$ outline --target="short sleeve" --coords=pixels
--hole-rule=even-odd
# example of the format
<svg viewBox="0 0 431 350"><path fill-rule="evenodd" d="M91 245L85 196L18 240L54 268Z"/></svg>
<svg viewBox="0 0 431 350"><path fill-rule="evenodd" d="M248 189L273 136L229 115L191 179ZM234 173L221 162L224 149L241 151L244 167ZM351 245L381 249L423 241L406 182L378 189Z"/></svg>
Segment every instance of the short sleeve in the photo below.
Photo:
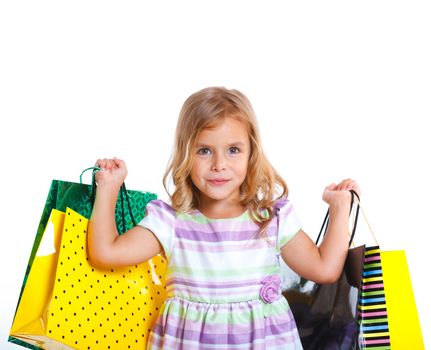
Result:
<svg viewBox="0 0 431 350"><path fill-rule="evenodd" d="M171 254L175 229L175 220L176 214L172 207L160 200L153 200L148 203L146 207L146 212L145 216L139 224L137 224L151 231L157 238L160 242L164 250L166 257L169 258Z"/></svg>
<svg viewBox="0 0 431 350"><path fill-rule="evenodd" d="M275 208L278 212L277 214L279 222L278 223L278 230L277 249L279 250L298 232L302 229L302 223L299 218L292 204L288 199L284 199L277 202Z"/></svg>

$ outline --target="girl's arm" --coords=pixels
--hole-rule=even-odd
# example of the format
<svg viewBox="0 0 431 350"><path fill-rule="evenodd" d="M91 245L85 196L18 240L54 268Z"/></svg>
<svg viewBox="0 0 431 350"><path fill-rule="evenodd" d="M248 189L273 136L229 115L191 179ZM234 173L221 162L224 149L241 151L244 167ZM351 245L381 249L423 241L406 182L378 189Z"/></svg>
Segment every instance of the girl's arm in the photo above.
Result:
<svg viewBox="0 0 431 350"><path fill-rule="evenodd" d="M96 174L97 188L95 201L88 229L88 246L89 256L91 260L95 265L103 267L112 267L125 266L137 264L148 260L162 251L162 246L158 240L152 232L140 226L136 226L120 236L117 230L115 220L115 207L121 185L124 181L127 174L127 170L124 161L115 158L111 160L98 160L97 164L102 168Z"/></svg>
<svg viewBox="0 0 431 350"><path fill-rule="evenodd" d="M354 190L359 193L359 189L355 181L348 179L337 185L333 184L327 187L324 192L323 197L324 201L329 204L329 223L326 234L320 246L316 246L306 233L301 230L286 244L281 248L281 255L287 264L296 272L303 277L321 284L335 282L341 274L348 251L349 233L348 229L351 194L349 190Z"/></svg>

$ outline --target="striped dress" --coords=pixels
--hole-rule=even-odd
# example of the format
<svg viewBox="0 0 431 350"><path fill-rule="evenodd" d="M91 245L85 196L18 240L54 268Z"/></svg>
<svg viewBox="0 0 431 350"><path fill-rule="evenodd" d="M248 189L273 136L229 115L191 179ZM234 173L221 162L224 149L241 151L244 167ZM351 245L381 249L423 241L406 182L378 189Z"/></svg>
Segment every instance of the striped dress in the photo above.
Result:
<svg viewBox="0 0 431 350"><path fill-rule="evenodd" d="M147 207L147 215L139 224L152 231L162 244L168 263L166 281L167 297L148 340L148 349L185 349L189 350L206 349L303 349L300 340L294 319L287 302L281 295L279 256L280 248L290 240L301 228L301 224L290 202L286 199L278 203L276 207L279 212L279 220L273 219L268 228L265 238L259 238L258 226L253 222L247 211L238 217L223 219L210 219L198 211L188 214L176 212L167 204L159 200L151 201Z"/></svg>

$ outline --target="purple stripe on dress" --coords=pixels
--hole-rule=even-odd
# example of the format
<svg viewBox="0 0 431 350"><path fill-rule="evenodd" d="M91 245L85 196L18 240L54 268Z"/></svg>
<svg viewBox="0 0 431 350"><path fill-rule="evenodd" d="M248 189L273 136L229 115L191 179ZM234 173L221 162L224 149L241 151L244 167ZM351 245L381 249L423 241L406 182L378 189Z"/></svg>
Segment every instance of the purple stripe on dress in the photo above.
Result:
<svg viewBox="0 0 431 350"><path fill-rule="evenodd" d="M177 286L170 286L166 287L166 291L169 297L178 297L186 299L192 298L197 301L206 302L216 302L221 300L225 302L227 298L230 302L240 302L243 300L245 295L251 299L259 299L259 288L254 287L245 287L240 289L241 294L238 294L237 290L228 289L222 290L205 290L184 286Z"/></svg>
<svg viewBox="0 0 431 350"><path fill-rule="evenodd" d="M238 344L235 348L237 350L248 350L252 347L254 349L264 349L269 350L273 349L290 348L291 345L295 344L295 349L303 349L297 331L293 331L284 335L281 338L280 336L262 340L262 339L255 340L251 343L244 344L238 348ZM186 346L187 350L215 350L211 344L207 346L198 342L187 342L186 345L182 339L167 337L161 337L155 333L150 333L148 344L152 345L151 349L181 349Z"/></svg>
<svg viewBox="0 0 431 350"><path fill-rule="evenodd" d="M286 309L285 313L275 316L263 317L261 302L257 300L246 301L237 303L219 304L195 303L177 298L167 300L163 311L164 317L159 317L153 331L160 336L167 334L174 337L186 340L195 341L205 344L243 344L251 342L254 339L265 339L265 336L272 336L291 332L297 328L290 309ZM251 320L245 320L240 324L236 324L232 323L231 316L243 312L250 312ZM211 316L217 311L220 316L224 310L226 313L226 322L221 323L215 323L211 322ZM174 312L170 312L170 308L176 306L180 307L180 317ZM189 320L187 314L188 311L197 315ZM279 302L286 303L286 308L288 307L286 301L280 300ZM258 315L263 318L257 317L252 317Z"/></svg>
<svg viewBox="0 0 431 350"><path fill-rule="evenodd" d="M178 278L170 278L166 283L167 286L174 284L179 284L187 286L199 287L204 288L228 288L243 287L255 285L259 285L261 280L262 279L257 279L243 280L236 282L213 282L215 283L201 282Z"/></svg>
<svg viewBox="0 0 431 350"><path fill-rule="evenodd" d="M168 295L182 297L187 299L194 298L194 300L200 300L203 302L215 302L220 301L221 298L226 298L230 302L239 302L243 300L245 296L251 299L255 299L259 298L259 288L255 287L245 287L244 289L238 290L229 289L223 290L208 290L198 289L190 287L184 286L170 286L166 288Z"/></svg>
<svg viewBox="0 0 431 350"><path fill-rule="evenodd" d="M239 220L229 220L213 221L207 222L205 221L199 222L192 217L185 219L180 216L177 219L177 227L182 229L191 230L197 230L202 232L225 231L231 231L254 230L258 230L259 226L251 220L237 221Z"/></svg>
<svg viewBox="0 0 431 350"><path fill-rule="evenodd" d="M238 325L226 323L227 324L213 324L211 328L203 322L199 330L190 330L188 327L189 322L182 322L182 326L175 327L176 322L171 321L169 316L164 329L159 323L153 329L154 333L162 337L166 334L176 338L188 341L196 341L203 344L224 345L232 345L249 344L259 339L263 340L268 336L275 336L280 334L292 332L296 324L290 320L277 325L262 326L262 328L256 328L248 331L244 330L244 326L238 327ZM250 329L250 325L245 328ZM261 320L262 324L265 320Z"/></svg>
<svg viewBox="0 0 431 350"><path fill-rule="evenodd" d="M252 326L247 321L242 324L236 324L228 323L227 318L231 317L226 313L226 323L221 324L213 322L202 322L196 321L194 322L180 317L171 313L170 313L166 321L168 325L181 325L191 332L199 332L204 330L206 334L207 333L212 334L217 333L222 334L228 327L232 333L250 333L250 329ZM198 310L197 312L201 311L199 316L205 317L207 310L203 307L204 310ZM263 328L264 318L257 321L260 328ZM164 327L162 325L158 325L160 330ZM160 335L162 333L156 332Z"/></svg>
<svg viewBox="0 0 431 350"><path fill-rule="evenodd" d="M229 231L217 231L213 232L191 231L177 228L175 229L177 237L194 241L217 242L234 241L253 240L258 239L258 230L246 231L235 232ZM275 234L274 230L269 230L268 234L267 232L268 237L274 236Z"/></svg>
<svg viewBox="0 0 431 350"><path fill-rule="evenodd" d="M180 320L180 326L176 327L177 322L173 320L171 322L170 315L164 328L162 325L158 324L153 328L153 332L161 336L167 334L173 337L190 341L198 341L204 344L217 344L221 345L232 344L245 344L249 343L254 339L259 338L261 339L265 337L265 332L263 328L251 330L251 331L243 333L235 334L234 328L238 325L228 324L212 324L210 328L205 322L200 323L200 328L197 330L192 330L188 327L193 323L186 320Z"/></svg>
<svg viewBox="0 0 431 350"><path fill-rule="evenodd" d="M200 241L196 241L184 240L180 238L175 241L174 249L182 249L188 251L197 251L203 253L219 253L236 252L254 250L259 250L266 249L269 247L274 247L275 243L268 240L259 239L259 240L248 241L247 243L241 242L239 244L223 245L205 244Z"/></svg>

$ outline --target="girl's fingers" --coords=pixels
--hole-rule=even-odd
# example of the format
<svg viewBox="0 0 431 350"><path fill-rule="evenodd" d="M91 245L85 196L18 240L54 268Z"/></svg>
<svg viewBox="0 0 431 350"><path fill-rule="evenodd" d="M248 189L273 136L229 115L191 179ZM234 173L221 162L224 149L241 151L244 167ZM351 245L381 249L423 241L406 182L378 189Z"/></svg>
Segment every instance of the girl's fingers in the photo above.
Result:
<svg viewBox="0 0 431 350"><path fill-rule="evenodd" d="M358 193L359 196L360 192L359 187L356 181L349 178L342 181L337 185L335 189L338 190L353 190Z"/></svg>
<svg viewBox="0 0 431 350"><path fill-rule="evenodd" d="M330 190L331 191L336 190L337 185L334 183L331 184L326 187L326 190Z"/></svg>
<svg viewBox="0 0 431 350"><path fill-rule="evenodd" d="M116 158L112 159L109 159L105 158L103 159L99 159L97 160L95 165L105 170L110 170L115 168L119 168L123 166L124 166L124 161L121 160Z"/></svg>
<svg viewBox="0 0 431 350"><path fill-rule="evenodd" d="M113 160L112 160L115 165L119 168L125 168L125 162L122 160L118 158L114 157Z"/></svg>
<svg viewBox="0 0 431 350"><path fill-rule="evenodd" d="M354 181L350 179L344 179L344 180L340 182L338 186L340 190L344 190L349 188L350 187L352 182Z"/></svg>
<svg viewBox="0 0 431 350"><path fill-rule="evenodd" d="M357 184L351 189L353 190L358 194L356 195L361 196L361 192L359 186Z"/></svg>

